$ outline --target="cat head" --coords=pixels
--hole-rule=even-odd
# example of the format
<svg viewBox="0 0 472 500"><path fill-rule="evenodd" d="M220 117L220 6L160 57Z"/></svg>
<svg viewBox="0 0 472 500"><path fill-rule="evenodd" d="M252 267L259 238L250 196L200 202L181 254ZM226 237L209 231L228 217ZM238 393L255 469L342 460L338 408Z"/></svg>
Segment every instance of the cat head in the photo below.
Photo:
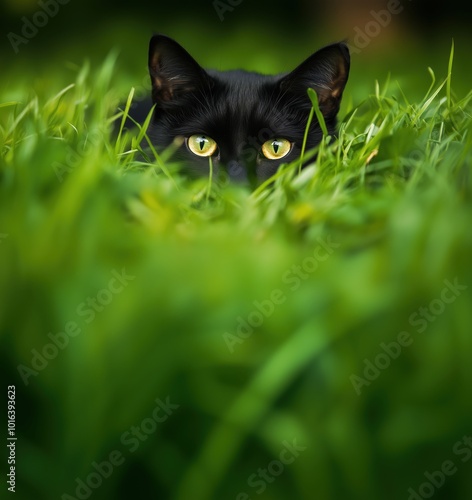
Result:
<svg viewBox="0 0 472 500"><path fill-rule="evenodd" d="M187 172L203 175L208 174L210 157L215 171L225 170L231 179L243 181L260 182L272 176L282 163L288 163L299 157L309 115L312 105L307 93L309 87L317 92L320 108L330 134L334 133L343 91L349 75L350 59L348 48L345 43L336 43L320 49L287 75L270 76L243 71L208 71L202 68L183 47L173 40L163 35L156 35L151 38L149 50L149 69L152 86L152 98L156 108L149 131L150 138L158 147L167 147L178 137L183 137L184 141L177 154ZM321 141L322 133L315 116L308 134L307 148L313 148Z"/></svg>

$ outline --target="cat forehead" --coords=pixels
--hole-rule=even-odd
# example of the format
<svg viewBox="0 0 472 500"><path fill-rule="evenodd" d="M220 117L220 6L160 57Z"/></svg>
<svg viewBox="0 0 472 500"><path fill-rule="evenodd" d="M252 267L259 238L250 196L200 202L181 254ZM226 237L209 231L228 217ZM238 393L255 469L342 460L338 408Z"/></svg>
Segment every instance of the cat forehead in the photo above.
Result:
<svg viewBox="0 0 472 500"><path fill-rule="evenodd" d="M225 112L234 117L239 117L246 119L250 117L254 118L260 112L267 113L268 109L272 108L272 99L276 99L277 82L279 81L279 77L270 75L264 75L241 70L232 70L223 72L208 72L212 78L214 85L211 93L212 103L215 108Z"/></svg>
<svg viewBox="0 0 472 500"><path fill-rule="evenodd" d="M265 75L260 73L243 70L235 70L219 71L210 69L206 72L215 79L230 85L237 84L260 85L266 83L274 83L279 79L279 75Z"/></svg>
<svg viewBox="0 0 472 500"><path fill-rule="evenodd" d="M279 79L277 76L267 75L241 70L229 70L231 71L217 72L208 71L213 80L223 91L220 95L227 97L232 97L244 102L251 101L251 98L257 98L260 92L271 88Z"/></svg>
<svg viewBox="0 0 472 500"><path fill-rule="evenodd" d="M258 137L262 133L271 135L292 136L296 135L298 128L294 129L300 118L300 110L294 115L291 109L282 102L280 98L282 92L278 83L282 76L266 75L239 70L235 70L223 72L207 70L212 82L209 87L202 88L200 93L196 93L192 106L190 113L185 113L184 120L182 127L183 136L197 132L208 134L222 145L227 143L233 146L246 141L248 137ZM301 126L304 128L305 120Z"/></svg>

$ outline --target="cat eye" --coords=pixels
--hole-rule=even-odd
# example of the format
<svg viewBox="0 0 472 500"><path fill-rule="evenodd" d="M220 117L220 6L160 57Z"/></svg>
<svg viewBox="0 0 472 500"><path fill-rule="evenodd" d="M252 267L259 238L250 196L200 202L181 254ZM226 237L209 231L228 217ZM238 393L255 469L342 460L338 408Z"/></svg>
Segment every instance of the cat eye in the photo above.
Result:
<svg viewBox="0 0 472 500"><path fill-rule="evenodd" d="M187 145L191 152L198 156L208 157L214 154L217 149L217 143L212 139L203 135L193 135L187 139Z"/></svg>
<svg viewBox="0 0 472 500"><path fill-rule="evenodd" d="M271 160L281 159L288 155L292 148L292 143L285 139L277 139L273 140L266 141L262 146L262 152L265 157Z"/></svg>

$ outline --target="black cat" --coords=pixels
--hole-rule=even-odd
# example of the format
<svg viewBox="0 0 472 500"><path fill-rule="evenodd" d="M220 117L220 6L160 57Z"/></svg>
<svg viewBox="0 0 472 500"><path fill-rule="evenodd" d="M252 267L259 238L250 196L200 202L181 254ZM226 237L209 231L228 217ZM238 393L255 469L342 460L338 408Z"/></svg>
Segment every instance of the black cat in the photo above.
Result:
<svg viewBox="0 0 472 500"><path fill-rule="evenodd" d="M205 71L177 42L163 35L155 35L150 39L149 56L149 68L152 84L152 99L156 106L148 134L153 143L161 148L168 146L179 136L185 139L176 156L190 173L208 175L210 156L215 173L224 168L231 179L241 181L260 182L271 177L282 163L288 163L299 157L310 110L312 106L307 93L307 88L313 88L318 94L320 110L324 116L329 133L334 132L343 91L349 75L350 57L346 44L338 43L330 45L313 54L289 74L272 76L243 71ZM315 117L310 128L307 149L312 148L318 144L323 134Z"/></svg>

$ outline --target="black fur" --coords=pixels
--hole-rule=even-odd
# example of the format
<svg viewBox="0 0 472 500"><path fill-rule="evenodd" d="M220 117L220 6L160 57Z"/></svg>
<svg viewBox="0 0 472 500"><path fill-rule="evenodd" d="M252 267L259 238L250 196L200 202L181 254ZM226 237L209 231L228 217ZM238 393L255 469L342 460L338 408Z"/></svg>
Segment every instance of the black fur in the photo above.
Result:
<svg viewBox="0 0 472 500"><path fill-rule="evenodd" d="M313 88L318 94L320 107L330 133L334 133L342 94L349 75L350 56L347 46L343 43L332 44L315 53L287 75L270 76L244 71L206 71L175 41L163 35L154 35L150 41L149 54L149 68L152 84L152 99L156 106L149 132L152 142L162 148L171 144L177 136L187 138L195 134L207 135L217 142L219 148L212 157L214 169L224 168L232 179L245 181L250 180L263 181L274 174L281 163L287 163L299 157L304 134L311 106L307 92L307 88ZM209 170L209 159L192 154L184 141L178 152L178 157L191 173L207 175ZM282 138L294 143L290 153L281 160L270 160L261 155L261 146L265 141ZM311 126L307 147L312 148L320 142L321 130L315 117Z"/></svg>

